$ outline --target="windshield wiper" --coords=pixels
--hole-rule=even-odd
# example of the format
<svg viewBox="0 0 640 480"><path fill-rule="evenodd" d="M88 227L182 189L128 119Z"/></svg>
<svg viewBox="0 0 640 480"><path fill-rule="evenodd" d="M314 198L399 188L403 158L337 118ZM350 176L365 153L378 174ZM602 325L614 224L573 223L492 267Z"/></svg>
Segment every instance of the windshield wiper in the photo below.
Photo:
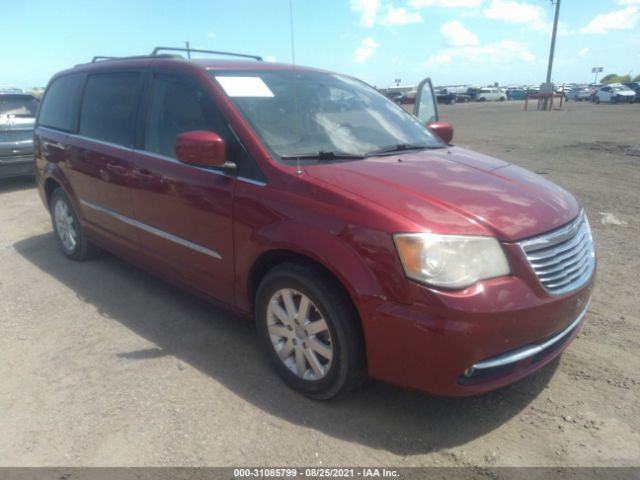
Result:
<svg viewBox="0 0 640 480"><path fill-rule="evenodd" d="M396 144L394 145L386 146L379 149L368 152L365 155L366 157L380 155L388 153L401 152L401 151L418 150L440 148L442 147L437 146L425 145L403 144Z"/></svg>
<svg viewBox="0 0 640 480"><path fill-rule="evenodd" d="M343 152L326 151L322 151L322 150L316 153L307 153L295 155L294 154L288 155L282 155L281 158L285 160L294 160L298 159L303 160L319 160L323 161L342 160L361 159L366 158L361 155L351 154Z"/></svg>

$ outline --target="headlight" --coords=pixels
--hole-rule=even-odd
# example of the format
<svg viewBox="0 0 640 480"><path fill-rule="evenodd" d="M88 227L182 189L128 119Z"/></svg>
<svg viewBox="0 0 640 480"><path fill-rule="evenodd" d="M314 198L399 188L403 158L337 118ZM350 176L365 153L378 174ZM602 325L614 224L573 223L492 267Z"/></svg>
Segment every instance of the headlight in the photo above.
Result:
<svg viewBox="0 0 640 480"><path fill-rule="evenodd" d="M451 235L441 235L430 233L421 233L417 234L394 234L394 240L406 275L415 280L432 286L449 289L463 289L481 280L509 274L510 269L503 251L498 241L491 237Z"/></svg>

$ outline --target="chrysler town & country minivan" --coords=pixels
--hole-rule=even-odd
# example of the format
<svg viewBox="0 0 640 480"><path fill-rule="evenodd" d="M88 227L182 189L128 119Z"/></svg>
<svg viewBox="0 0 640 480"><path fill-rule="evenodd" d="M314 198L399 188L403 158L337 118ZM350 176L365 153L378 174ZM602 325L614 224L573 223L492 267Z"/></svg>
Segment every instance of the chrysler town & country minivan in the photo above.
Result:
<svg viewBox="0 0 640 480"><path fill-rule="evenodd" d="M311 397L325 400L353 388L368 377L434 394L469 395L494 389L524 377L554 359L577 336L589 304L594 281L595 253L587 216L575 198L557 185L512 164L451 145L452 128L439 120L430 80L419 85L414 116L358 79L325 71L260 61L259 57L237 60L193 60L154 51L150 56L100 59L56 74L49 83L37 117L34 144L37 179L41 198L50 212L59 248L70 260L88 260L100 247L243 316L252 317L275 369L290 386Z"/></svg>

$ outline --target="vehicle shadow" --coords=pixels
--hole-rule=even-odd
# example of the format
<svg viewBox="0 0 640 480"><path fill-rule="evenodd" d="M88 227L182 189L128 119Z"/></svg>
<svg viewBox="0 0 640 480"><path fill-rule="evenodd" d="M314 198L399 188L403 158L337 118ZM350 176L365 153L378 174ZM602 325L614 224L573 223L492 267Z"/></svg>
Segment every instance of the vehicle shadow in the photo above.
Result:
<svg viewBox="0 0 640 480"><path fill-rule="evenodd" d="M0 193L8 193L23 190L34 188L36 187L35 182L35 178L32 174L28 176L24 176L7 178L4 179L0 178Z"/></svg>
<svg viewBox="0 0 640 480"><path fill-rule="evenodd" d="M471 398L448 398L434 397L374 382L343 398L328 402L315 402L295 393L281 382L269 365L260 345L252 323L195 297L114 257L105 254L101 259L84 263L70 262L59 253L52 232L28 238L13 245L16 251L35 266L76 292L79 299L92 305L105 317L116 321L157 346L139 351L122 351L117 356L134 361L170 355L210 376L235 394L266 412L290 422L312 428L334 437L405 456L426 453L466 443L498 427L522 411L545 387L557 367L557 361L524 380L495 392Z"/></svg>

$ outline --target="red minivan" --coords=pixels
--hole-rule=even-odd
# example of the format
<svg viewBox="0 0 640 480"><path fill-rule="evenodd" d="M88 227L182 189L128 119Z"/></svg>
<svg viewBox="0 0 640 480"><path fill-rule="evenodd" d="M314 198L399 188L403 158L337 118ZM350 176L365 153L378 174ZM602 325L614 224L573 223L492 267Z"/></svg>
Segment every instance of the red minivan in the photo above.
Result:
<svg viewBox="0 0 640 480"><path fill-rule="evenodd" d="M586 214L573 196L558 186L515 165L451 145L452 128L438 120L431 84L427 79L418 88L415 117L360 80L330 72L260 61L259 56L237 60L192 60L155 51L150 56L98 59L54 75L48 86L37 117L34 145L37 182L63 254L73 260L87 260L101 247L245 317L253 317L270 359L287 384L312 398L329 399L358 385L368 377L434 394L467 395L488 391L523 377L554 359L578 334L591 298L595 268L594 246Z"/></svg>

